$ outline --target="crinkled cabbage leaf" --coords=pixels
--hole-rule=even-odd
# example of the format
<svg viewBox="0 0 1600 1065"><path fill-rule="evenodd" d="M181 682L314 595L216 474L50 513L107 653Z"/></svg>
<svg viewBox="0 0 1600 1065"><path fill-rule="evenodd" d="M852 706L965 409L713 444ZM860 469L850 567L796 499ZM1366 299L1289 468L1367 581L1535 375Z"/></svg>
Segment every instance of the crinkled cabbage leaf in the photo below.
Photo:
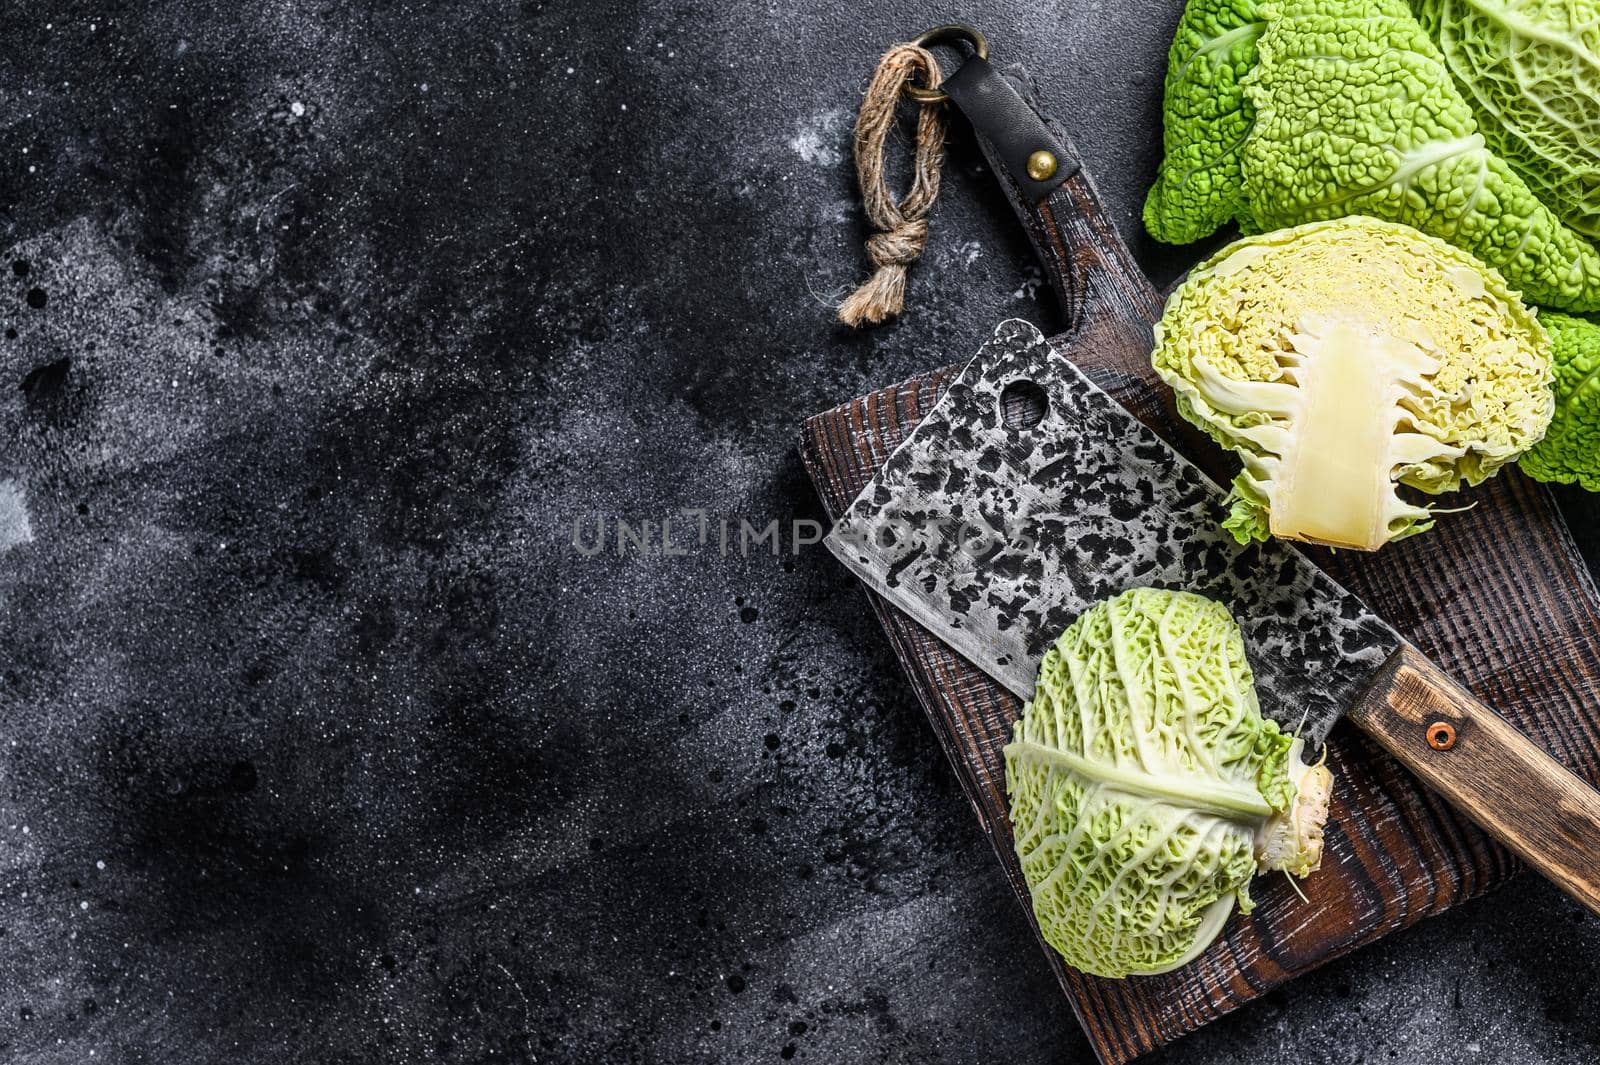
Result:
<svg viewBox="0 0 1600 1065"><path fill-rule="evenodd" d="M1552 359L1555 370L1555 409L1551 424L1543 439L1519 460L1519 468L1539 481L1567 484L1575 483L1590 491L1600 491L1600 326L1588 320L1549 311L1540 317L1552 339Z"/></svg>
<svg viewBox="0 0 1600 1065"><path fill-rule="evenodd" d="M1486 141L1567 225L1590 238L1600 237L1600 3L1595 0L1415 0L1418 17L1438 47L1475 116Z"/></svg>

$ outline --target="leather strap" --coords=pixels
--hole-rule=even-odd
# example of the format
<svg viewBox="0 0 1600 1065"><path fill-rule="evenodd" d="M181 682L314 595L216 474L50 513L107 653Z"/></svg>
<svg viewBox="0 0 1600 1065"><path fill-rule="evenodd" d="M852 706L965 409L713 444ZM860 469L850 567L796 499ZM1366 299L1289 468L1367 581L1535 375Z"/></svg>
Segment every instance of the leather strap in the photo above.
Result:
<svg viewBox="0 0 1600 1065"><path fill-rule="evenodd" d="M1051 131L1043 119L1012 85L983 58L972 55L940 86L956 104L993 151L986 154L1001 161L1009 177L1023 194L1037 204L1081 169L1081 164L1071 146ZM1055 171L1041 181L1029 174L1029 158L1039 151L1049 152L1056 161Z"/></svg>

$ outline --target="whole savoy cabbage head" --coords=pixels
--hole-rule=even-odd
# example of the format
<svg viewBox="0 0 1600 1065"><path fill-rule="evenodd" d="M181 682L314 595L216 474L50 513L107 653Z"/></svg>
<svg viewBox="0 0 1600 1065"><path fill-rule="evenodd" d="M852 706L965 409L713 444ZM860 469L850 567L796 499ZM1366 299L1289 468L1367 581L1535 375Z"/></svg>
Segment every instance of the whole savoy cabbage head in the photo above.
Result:
<svg viewBox="0 0 1600 1065"><path fill-rule="evenodd" d="M1034 697L1026 706L1004 753L1014 841L1043 938L1075 968L1109 978L1169 971L1197 957L1217 936L1234 907L1250 912L1249 880L1261 869L1283 870L1305 877L1320 864L1331 783L1329 770L1300 762L1301 743L1261 716L1240 630L1224 606L1192 593L1137 588L1090 608L1067 629L1043 658Z"/></svg>

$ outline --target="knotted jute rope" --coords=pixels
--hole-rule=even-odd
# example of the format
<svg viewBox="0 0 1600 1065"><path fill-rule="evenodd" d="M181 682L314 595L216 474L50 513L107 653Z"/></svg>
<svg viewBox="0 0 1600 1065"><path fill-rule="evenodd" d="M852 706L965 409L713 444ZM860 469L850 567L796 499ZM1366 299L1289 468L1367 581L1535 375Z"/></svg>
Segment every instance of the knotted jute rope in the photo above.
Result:
<svg viewBox="0 0 1600 1065"><path fill-rule="evenodd" d="M908 192L898 203L887 188L884 158L885 143L895 124L897 107L906 84L915 82L928 89L938 87L943 75L930 50L907 42L893 47L881 59L861 106L855 132L854 149L858 180L867 217L877 232L867 240L867 254L875 269L871 277L842 302L837 317L854 327L880 323L903 310L908 268L918 259L925 246L929 231L927 215L938 194L946 135L946 122L943 103L923 103L918 117L912 182Z"/></svg>

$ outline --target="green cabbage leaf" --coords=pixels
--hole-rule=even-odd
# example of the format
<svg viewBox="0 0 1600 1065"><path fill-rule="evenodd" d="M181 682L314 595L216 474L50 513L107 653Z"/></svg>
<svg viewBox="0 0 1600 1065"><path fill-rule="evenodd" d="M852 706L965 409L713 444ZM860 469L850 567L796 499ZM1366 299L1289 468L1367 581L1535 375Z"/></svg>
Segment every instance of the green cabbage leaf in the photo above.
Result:
<svg viewBox="0 0 1600 1065"><path fill-rule="evenodd" d="M1555 402L1553 419L1544 438L1519 460L1519 468L1539 481L1579 485L1588 491L1600 491L1600 326L1588 320L1548 311L1539 317L1551 337Z"/></svg>
<svg viewBox="0 0 1600 1065"><path fill-rule="evenodd" d="M1568 226L1590 237L1600 237L1600 3L1595 0L1414 0L1418 18L1433 39L1474 114L1487 143Z"/></svg>
<svg viewBox="0 0 1600 1065"><path fill-rule="evenodd" d="M1170 243L1188 243L1200 239L1240 215L1243 209L1244 185L1239 152L1253 125L1253 113L1244 102L1241 81L1257 63L1256 43L1266 23L1257 17L1257 0L1191 0L1179 23L1169 53L1165 85L1164 161L1144 207L1145 225L1154 236Z"/></svg>

